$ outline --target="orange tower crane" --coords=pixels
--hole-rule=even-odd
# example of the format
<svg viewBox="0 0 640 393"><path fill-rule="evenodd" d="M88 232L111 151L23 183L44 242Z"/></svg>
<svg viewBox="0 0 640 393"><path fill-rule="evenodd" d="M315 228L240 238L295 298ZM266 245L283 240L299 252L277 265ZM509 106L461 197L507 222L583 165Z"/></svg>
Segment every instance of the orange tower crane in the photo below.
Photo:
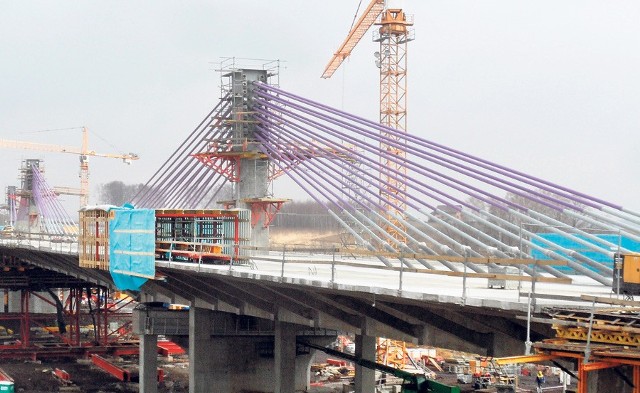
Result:
<svg viewBox="0 0 640 393"><path fill-rule="evenodd" d="M402 9L394 8L385 8L385 0L372 0L350 31L347 37L326 66L322 78L330 78L373 24L380 26L374 34L374 40L380 44L380 51L376 53L376 64L380 70L380 124L407 132L407 43L413 39L412 23ZM380 160L380 200L385 209L386 217L391 224L382 224L386 232L401 242L405 243L404 226L397 217L402 216L407 207L405 197L407 188L406 175L406 167L402 163L406 157L406 151L400 147L406 143L405 138L382 132L381 150L388 154L382 154Z"/></svg>
<svg viewBox="0 0 640 393"><path fill-rule="evenodd" d="M75 154L80 156L80 191L79 191L81 207L88 205L89 193L89 169L88 156L122 159L125 164L130 164L132 160L140 159L135 153L121 154L112 154L98 153L88 148L88 132L86 127L82 127L82 144L80 148L74 147L68 147L51 144L46 144L22 141L12 140L0 139L0 148L23 149Z"/></svg>

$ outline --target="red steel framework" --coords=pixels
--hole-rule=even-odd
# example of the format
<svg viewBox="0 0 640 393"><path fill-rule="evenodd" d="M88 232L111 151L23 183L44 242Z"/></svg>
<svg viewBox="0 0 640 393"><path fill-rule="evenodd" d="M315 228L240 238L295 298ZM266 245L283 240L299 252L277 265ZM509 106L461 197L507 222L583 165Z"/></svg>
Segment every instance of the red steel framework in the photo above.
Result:
<svg viewBox="0 0 640 393"><path fill-rule="evenodd" d="M253 229L264 215L263 227L267 228L280 210L283 204L290 199L261 198L259 199L248 199L244 201L250 205L252 214L251 217L251 225Z"/></svg>
<svg viewBox="0 0 640 393"><path fill-rule="evenodd" d="M193 154L198 160L226 178L231 182L236 183L241 180L241 163L243 159L256 159L263 160L269 157L263 153L247 151L248 145L246 140L242 145L222 144L216 143L212 144L212 151ZM280 152L292 159L290 164L282 169L270 161L268 167L268 180L272 181L283 174L288 170L306 160L321 157L331 157L340 153L332 149L319 150L305 149L292 145ZM263 228L267 228L280 210L283 204L290 199L270 198L245 198L242 202L249 204L252 214L251 225L254 229L264 216ZM224 205L226 209L235 207L235 202L225 200Z"/></svg>
<svg viewBox="0 0 640 393"><path fill-rule="evenodd" d="M212 151L197 153L193 154L194 157L204 164L230 181L235 183L240 181L242 159L266 159L269 157L265 153L247 151L248 144L246 142L241 145L241 150L234 149L234 145L224 145L216 143L212 144ZM282 168L272 163L269 163L268 174L268 180L272 181L281 176L289 170L306 160L314 158L330 158L341 154L337 150L328 148L320 150L310 148L306 149L295 145L281 146L280 153L291 161Z"/></svg>
<svg viewBox="0 0 640 393"><path fill-rule="evenodd" d="M91 289L92 295L86 302L94 301L96 309L88 310L83 305L83 290L78 288L70 288L63 304L63 316L67 324L65 333L60 332L58 326L50 326L52 314L36 314L31 311L31 296L35 297L52 306L57 306L54 302L38 293L30 290L20 290L20 313L0 313L0 321L19 321L19 338L11 344L0 345L0 358L28 358L35 359L39 357L73 355L83 356L92 353L103 353L107 352L132 355L138 353L138 346L129 342L118 342L121 338L131 332L131 314L121 312L123 308L132 303L134 299L120 300L115 303L107 303L110 291L99 287ZM46 331L57 341L35 342L32 338L32 327L38 328L42 331ZM87 317L91 318L91 324L94 328L94 337L84 339L81 330L81 322L86 321ZM120 324L114 330L110 330L110 321L123 319L124 323Z"/></svg>
<svg viewBox="0 0 640 393"><path fill-rule="evenodd" d="M231 182L236 183L240 181L242 167L241 163L243 159L266 160L268 155L258 152L247 151L248 144L246 141L240 146L231 145L225 146L218 145L217 143L213 145L213 151L193 154L201 162L226 178ZM250 205L251 213L251 225L253 229L264 215L265 218L263 227L267 228L281 208L283 203L289 199L258 198L248 199L242 201ZM284 170L280 170L273 163L269 163L268 168L268 180L272 181L283 174ZM227 201L224 206L228 209L235 206L235 204Z"/></svg>
<svg viewBox="0 0 640 393"><path fill-rule="evenodd" d="M249 204L251 211L251 227L254 228L259 223L264 214L263 228L267 228L281 209L283 204L291 200L290 199L272 198L268 198L253 198L243 199L242 202ZM230 201L221 201L225 209L231 209L236 207L236 200Z"/></svg>

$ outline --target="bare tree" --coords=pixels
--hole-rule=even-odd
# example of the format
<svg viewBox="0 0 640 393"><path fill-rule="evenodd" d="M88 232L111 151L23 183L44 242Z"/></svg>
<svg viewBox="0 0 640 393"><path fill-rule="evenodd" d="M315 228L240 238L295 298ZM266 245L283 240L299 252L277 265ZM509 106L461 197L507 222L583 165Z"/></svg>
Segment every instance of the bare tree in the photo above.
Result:
<svg viewBox="0 0 640 393"><path fill-rule="evenodd" d="M114 181L100 185L99 198L99 203L120 206L132 200L132 199L144 186L142 183L138 184L128 185L121 181Z"/></svg>

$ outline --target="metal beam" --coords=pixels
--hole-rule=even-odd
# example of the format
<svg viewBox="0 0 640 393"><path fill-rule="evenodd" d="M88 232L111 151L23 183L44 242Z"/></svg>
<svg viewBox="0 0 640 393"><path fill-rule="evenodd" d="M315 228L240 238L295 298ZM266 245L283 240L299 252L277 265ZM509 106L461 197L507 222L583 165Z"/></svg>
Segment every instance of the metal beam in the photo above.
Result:
<svg viewBox="0 0 640 393"><path fill-rule="evenodd" d="M526 355L506 357L496 358L492 359L499 365L517 364L526 363L534 363L553 360L560 357L556 355L544 354L533 354L531 355Z"/></svg>
<svg viewBox="0 0 640 393"><path fill-rule="evenodd" d="M584 363L583 366L584 371L588 371L586 372L592 371L617 367L621 366L621 364L619 363L615 363L604 361L596 361L598 362L594 362Z"/></svg>

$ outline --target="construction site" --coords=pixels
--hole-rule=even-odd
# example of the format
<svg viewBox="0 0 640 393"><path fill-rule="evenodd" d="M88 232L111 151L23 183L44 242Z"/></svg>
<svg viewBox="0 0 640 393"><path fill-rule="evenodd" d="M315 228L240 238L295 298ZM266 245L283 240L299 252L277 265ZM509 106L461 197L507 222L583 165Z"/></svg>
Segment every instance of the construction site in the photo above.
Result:
<svg viewBox="0 0 640 393"><path fill-rule="evenodd" d="M318 77L332 79L370 34L375 45L376 118L371 119L286 86L285 61L226 57L214 65L219 82L219 99L187 134L171 136L178 148L153 154L158 166L144 174L145 183L121 186L119 195L94 196L88 159L120 160L138 175L144 154L96 151L90 148L88 126L65 129L82 132L79 147L0 138L0 148L52 153L48 158L24 158L19 163L19 184L8 186L0 220L0 289L4 295L0 317L0 393L30 392L261 393L411 393L640 392L640 330L638 314L640 290L640 214L637 209L501 163L502 146L485 158L435 141L413 130L407 119L420 116L420 108L408 110L409 60L416 37L410 9L390 1L372 0L359 3L349 30ZM51 162L69 154L79 157L79 187L50 186ZM521 158L535 155L525 149Z"/></svg>

